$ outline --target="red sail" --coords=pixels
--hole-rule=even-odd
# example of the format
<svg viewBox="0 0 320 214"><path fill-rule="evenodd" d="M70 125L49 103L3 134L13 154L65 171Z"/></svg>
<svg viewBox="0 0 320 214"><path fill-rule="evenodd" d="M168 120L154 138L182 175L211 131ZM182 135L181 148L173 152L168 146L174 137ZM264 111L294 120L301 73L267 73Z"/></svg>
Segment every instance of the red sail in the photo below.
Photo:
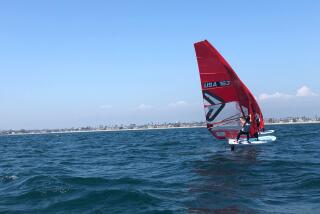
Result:
<svg viewBox="0 0 320 214"><path fill-rule="evenodd" d="M264 128L263 116L259 107L254 97L249 90L243 83L231 67L213 46L206 40L194 44L198 63L205 109L207 126L210 132L218 139L235 138L238 132L241 128L240 117L250 115L251 119L251 126L250 133L252 137L257 132ZM257 124L258 120L260 124Z"/></svg>

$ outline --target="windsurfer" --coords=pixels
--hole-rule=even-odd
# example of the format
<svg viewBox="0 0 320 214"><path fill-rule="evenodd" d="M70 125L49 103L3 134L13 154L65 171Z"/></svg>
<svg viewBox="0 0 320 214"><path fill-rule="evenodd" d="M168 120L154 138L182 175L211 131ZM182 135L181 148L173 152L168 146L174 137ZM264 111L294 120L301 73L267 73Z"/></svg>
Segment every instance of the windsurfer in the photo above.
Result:
<svg viewBox="0 0 320 214"><path fill-rule="evenodd" d="M249 143L249 134L251 123L251 117L249 116L245 117L247 118L241 117L240 119L242 126L242 127L237 136L237 142L238 142L241 135L245 134L247 136L247 140Z"/></svg>
<svg viewBox="0 0 320 214"><path fill-rule="evenodd" d="M256 122L257 130L259 130L254 133L254 137L258 139L257 140L260 140L258 138L259 136L260 124L260 120L259 115L256 114L255 116L256 116L255 120Z"/></svg>
<svg viewBox="0 0 320 214"><path fill-rule="evenodd" d="M256 117L256 123L258 130L260 127L260 119L258 115Z"/></svg>

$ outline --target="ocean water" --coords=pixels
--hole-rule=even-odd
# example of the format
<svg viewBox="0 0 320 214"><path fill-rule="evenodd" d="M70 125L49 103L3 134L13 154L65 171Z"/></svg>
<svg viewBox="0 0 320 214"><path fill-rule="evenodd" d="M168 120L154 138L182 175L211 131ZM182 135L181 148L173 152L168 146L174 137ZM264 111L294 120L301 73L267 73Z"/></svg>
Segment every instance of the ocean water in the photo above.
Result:
<svg viewBox="0 0 320 214"><path fill-rule="evenodd" d="M292 125L271 126L267 128L276 130L277 141L271 144L238 148L233 152L221 141L214 140L205 128L135 131L107 132L11 136L0 136L0 213L320 213L320 124Z"/></svg>

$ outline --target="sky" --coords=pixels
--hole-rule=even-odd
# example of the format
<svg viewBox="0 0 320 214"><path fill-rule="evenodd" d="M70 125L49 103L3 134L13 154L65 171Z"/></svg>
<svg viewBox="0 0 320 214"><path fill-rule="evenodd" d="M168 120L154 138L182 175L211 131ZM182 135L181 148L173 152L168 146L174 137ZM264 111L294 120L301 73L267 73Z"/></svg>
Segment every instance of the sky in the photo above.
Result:
<svg viewBox="0 0 320 214"><path fill-rule="evenodd" d="M308 0L304 1L244 1L150 1L144 0L129 1L33 0L0 0L0 129L14 129L55 128L136 123L134 124L165 122L204 121L204 114L199 75L193 44L206 38L217 48L256 97L266 117L307 116L320 115L320 41L320 2Z"/></svg>

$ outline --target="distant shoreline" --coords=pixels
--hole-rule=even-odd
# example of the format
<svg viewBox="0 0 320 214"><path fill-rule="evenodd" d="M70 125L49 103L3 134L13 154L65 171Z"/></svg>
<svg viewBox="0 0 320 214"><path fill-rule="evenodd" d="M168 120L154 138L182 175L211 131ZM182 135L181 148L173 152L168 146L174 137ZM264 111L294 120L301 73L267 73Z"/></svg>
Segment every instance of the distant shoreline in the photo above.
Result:
<svg viewBox="0 0 320 214"><path fill-rule="evenodd" d="M157 130L176 129L180 129L199 128L204 128L207 126L195 126L189 127L185 126L187 127L168 127L150 128L146 128L130 129L126 129L108 130L90 130L72 131L67 131L49 132L45 132L33 133L35 132L28 133L24 133L6 134L1 134L0 136L10 136L27 135L36 135L55 134L67 134L78 133L82 133L101 132L114 132L133 131L142 131L153 130Z"/></svg>
<svg viewBox="0 0 320 214"><path fill-rule="evenodd" d="M176 129L180 129L199 128L206 128L206 126L184 126L180 127L169 127L149 128L144 128L126 129L106 130L98 130L100 129L94 130L87 130L71 131L67 131L47 132L36 132L25 133L5 134L0 134L0 136L9 136L28 135L36 135L55 134L63 134L82 133L101 132L113 132L132 131L138 131L157 130ZM305 122L286 122L270 123L266 123L264 124L268 126L271 125L290 125L309 124L320 124L320 121L307 121Z"/></svg>
<svg viewBox="0 0 320 214"><path fill-rule="evenodd" d="M308 121L304 122L285 122L269 123L265 123L265 125L287 125L302 124L319 124L320 122L320 121Z"/></svg>

